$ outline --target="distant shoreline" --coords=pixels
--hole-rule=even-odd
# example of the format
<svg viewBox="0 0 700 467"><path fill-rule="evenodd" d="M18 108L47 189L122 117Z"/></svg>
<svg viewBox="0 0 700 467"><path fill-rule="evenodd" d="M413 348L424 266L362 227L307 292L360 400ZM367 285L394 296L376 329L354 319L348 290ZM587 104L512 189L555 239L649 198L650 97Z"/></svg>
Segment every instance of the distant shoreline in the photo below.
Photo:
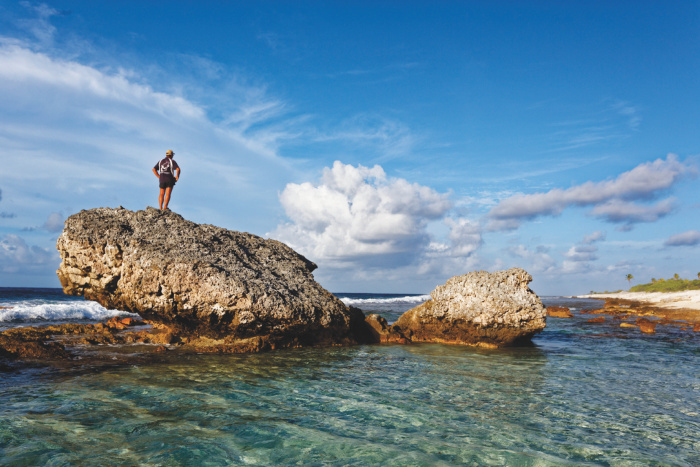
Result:
<svg viewBox="0 0 700 467"><path fill-rule="evenodd" d="M670 309L687 309L700 311L700 290L687 290L689 291L671 292L623 292L596 294L577 295L576 298L609 299L617 299L641 302L654 307Z"/></svg>

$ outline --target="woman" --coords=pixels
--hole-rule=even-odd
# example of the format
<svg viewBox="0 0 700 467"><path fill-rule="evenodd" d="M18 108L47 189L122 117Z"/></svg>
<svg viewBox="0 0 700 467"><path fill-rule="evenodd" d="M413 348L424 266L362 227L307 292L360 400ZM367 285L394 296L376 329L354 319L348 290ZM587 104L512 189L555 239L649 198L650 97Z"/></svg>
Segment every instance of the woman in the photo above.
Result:
<svg viewBox="0 0 700 467"><path fill-rule="evenodd" d="M158 162L153 168L153 172L159 179L160 194L159 195L159 206L161 210L168 209L172 188L178 180L180 175L180 169L177 163L173 160L174 152L171 150L166 150L166 157ZM176 170L177 175L174 174Z"/></svg>

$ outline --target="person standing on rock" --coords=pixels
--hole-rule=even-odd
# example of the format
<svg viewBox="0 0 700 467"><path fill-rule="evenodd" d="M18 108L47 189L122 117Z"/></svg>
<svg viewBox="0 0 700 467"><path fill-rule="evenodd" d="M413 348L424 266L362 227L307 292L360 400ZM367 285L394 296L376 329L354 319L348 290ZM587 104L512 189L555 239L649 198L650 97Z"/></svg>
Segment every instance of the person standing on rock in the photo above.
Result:
<svg viewBox="0 0 700 467"><path fill-rule="evenodd" d="M180 169L177 163L173 160L174 152L171 150L166 150L166 157L159 161L153 168L153 172L159 179L160 194L159 195L159 206L161 210L168 209L168 206L171 195L172 189L177 181L179 180L180 173ZM174 174L176 170L177 175Z"/></svg>

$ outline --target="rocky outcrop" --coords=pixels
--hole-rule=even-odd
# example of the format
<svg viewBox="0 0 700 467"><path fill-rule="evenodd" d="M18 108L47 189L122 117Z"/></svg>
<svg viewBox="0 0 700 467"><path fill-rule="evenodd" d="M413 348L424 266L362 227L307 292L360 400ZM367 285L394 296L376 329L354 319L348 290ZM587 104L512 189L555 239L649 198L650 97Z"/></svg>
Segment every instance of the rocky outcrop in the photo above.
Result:
<svg viewBox="0 0 700 467"><path fill-rule="evenodd" d="M565 318L572 318L573 316L568 307L550 306L546 308L546 315L550 317Z"/></svg>
<svg viewBox="0 0 700 467"><path fill-rule="evenodd" d="M393 325L414 342L436 342L497 347L508 346L529 341L533 335L545 328L545 308L537 295L529 289L528 285L533 279L524 269L514 268L509 270L492 273L481 271L454 277L448 280L446 284L437 287L431 294L432 299L408 311L397 320Z"/></svg>
<svg viewBox="0 0 700 467"><path fill-rule="evenodd" d="M134 212L125 209L95 208L70 216L57 242L62 261L57 273L65 294L84 296L108 308L135 312L151 322L163 324L187 342L224 351L228 348L253 351L271 348L355 343L364 339L366 328L362 312L346 306L314 280L312 272L317 266L281 242L213 226L193 223L172 212L152 209Z"/></svg>

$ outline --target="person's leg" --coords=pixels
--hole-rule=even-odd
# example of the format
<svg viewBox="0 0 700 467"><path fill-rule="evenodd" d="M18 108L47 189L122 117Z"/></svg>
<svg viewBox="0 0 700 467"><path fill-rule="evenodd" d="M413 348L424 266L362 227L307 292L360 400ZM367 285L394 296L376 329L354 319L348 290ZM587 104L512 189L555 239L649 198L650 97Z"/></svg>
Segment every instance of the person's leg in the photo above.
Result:
<svg viewBox="0 0 700 467"><path fill-rule="evenodd" d="M161 209L167 209L171 195L172 189L172 187L167 187L165 190L165 196L164 207Z"/></svg>
<svg viewBox="0 0 700 467"><path fill-rule="evenodd" d="M163 207L165 190L164 188L160 188L159 199L159 207L162 211ZM167 204L166 205L167 207Z"/></svg>

